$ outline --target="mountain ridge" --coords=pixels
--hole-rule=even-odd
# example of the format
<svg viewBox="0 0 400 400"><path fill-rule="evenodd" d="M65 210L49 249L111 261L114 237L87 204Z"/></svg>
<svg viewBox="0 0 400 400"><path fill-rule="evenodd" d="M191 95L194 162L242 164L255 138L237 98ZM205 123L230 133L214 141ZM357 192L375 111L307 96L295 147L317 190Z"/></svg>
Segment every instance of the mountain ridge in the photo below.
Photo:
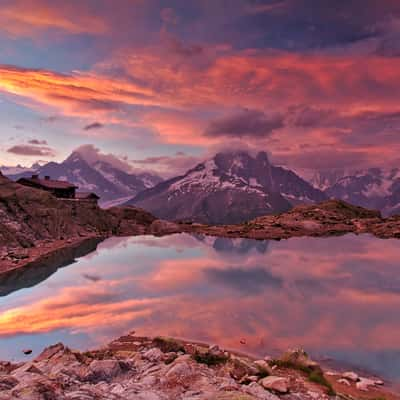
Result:
<svg viewBox="0 0 400 400"><path fill-rule="evenodd" d="M260 152L253 156L244 151L217 153L213 158L199 164L182 175L170 179L140 193L126 204L139 206L151 212L159 218L174 220L189 220L197 222L214 224L233 223L239 223L263 215L288 211L295 205L303 203L312 203L325 200L326 196L294 173L281 167L271 165L265 152Z"/></svg>
<svg viewBox="0 0 400 400"><path fill-rule="evenodd" d="M61 163L53 162L48 163L33 169L24 170L17 174L8 174L4 171L6 176L15 181L23 177L28 177L33 174L38 174L41 176L50 176L54 179L59 180L66 180L78 186L78 191L86 191L95 192L100 198L100 204L111 204L115 206L134 196L140 192L163 180L160 177L146 173L138 174L130 174L104 161L97 160L95 163L89 163L81 153L75 151Z"/></svg>

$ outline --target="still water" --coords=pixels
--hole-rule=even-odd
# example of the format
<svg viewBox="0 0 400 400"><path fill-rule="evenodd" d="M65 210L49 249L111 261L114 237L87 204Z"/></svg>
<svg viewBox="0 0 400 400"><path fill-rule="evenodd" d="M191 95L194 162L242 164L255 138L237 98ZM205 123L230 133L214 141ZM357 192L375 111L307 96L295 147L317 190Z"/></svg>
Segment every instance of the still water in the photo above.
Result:
<svg viewBox="0 0 400 400"><path fill-rule="evenodd" d="M32 348L35 356L45 346L61 341L73 348L83 349L94 348L133 330L142 335L165 335L221 344L225 347L259 355L276 354L290 347L302 346L317 358L331 358L344 364L367 370L400 382L400 249L398 240L381 240L368 236L348 236L322 239L304 238L275 242L200 237L182 234L161 238L147 237L113 238L101 243L97 250L73 264L41 275L40 279L14 277L12 284L0 281L0 359L21 359L21 349Z"/></svg>

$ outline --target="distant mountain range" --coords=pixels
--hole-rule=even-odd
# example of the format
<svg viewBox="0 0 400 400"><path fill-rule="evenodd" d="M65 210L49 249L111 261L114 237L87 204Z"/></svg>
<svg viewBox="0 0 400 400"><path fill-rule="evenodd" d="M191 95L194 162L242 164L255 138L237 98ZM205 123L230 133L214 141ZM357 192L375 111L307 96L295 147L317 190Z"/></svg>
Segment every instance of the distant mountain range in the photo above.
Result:
<svg viewBox="0 0 400 400"><path fill-rule="evenodd" d="M353 204L368 208L380 210L385 215L392 215L400 213L400 168L396 168L387 170L379 168L371 168L363 171L357 171L352 174L344 176L337 181L325 190L325 193L331 198L341 199Z"/></svg>
<svg viewBox="0 0 400 400"><path fill-rule="evenodd" d="M41 166L38 165L28 169L23 169L14 174L12 170L3 169L3 174L13 180L17 180L22 177L28 177L35 173L41 176L49 176L53 179L60 180L66 180L78 186L78 191L90 191L95 193L100 196L102 205L105 206L117 205L127 201L138 193L162 181L161 177L154 175L145 173L141 174L130 174L119 169L104 161L97 161L94 163L90 163L78 152L73 152L66 160L61 163L51 162Z"/></svg>
<svg viewBox="0 0 400 400"><path fill-rule="evenodd" d="M108 207L123 204L139 206L149 211L160 218L216 224L239 223L263 215L284 212L299 204L317 203L330 198L340 199L356 205L379 210L385 215L400 214L400 167L388 170L375 168L358 171L345 170L315 171L311 173L299 170L295 172L271 164L265 152L252 155L244 151L218 153L214 157L199 164L182 175L165 181L160 177L150 173L132 174L101 160L89 161L76 150L62 163L51 162L43 165L35 164L31 168L18 167L0 167L3 174L14 180L36 174L43 176L49 175L54 179L67 180L78 186L80 191L93 191L101 197L101 206Z"/></svg>
<svg viewBox="0 0 400 400"><path fill-rule="evenodd" d="M185 174L160 183L154 187L141 192L137 196L127 203L133 205L144 208L160 218L179 220L187 220L213 224L238 223L249 220L258 216L288 211L293 205L318 202L325 200L326 195L289 170L274 166L269 162L266 152L261 152L253 156L244 151L227 153L219 153L211 159L199 164Z"/></svg>

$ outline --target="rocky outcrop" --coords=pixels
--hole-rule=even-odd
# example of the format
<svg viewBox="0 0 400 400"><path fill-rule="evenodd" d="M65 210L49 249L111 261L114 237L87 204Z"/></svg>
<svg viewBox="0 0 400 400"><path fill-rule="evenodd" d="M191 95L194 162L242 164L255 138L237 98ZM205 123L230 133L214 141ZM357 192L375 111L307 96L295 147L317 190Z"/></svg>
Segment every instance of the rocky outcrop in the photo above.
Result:
<svg viewBox="0 0 400 400"><path fill-rule="evenodd" d="M94 203L69 199L58 199L44 191L23 186L13 182L0 174L0 273L6 271L23 266L44 265L52 265L56 268L67 262L73 260L74 255L87 248L94 250L98 241L113 235L120 235L155 234L171 233L173 229L170 223L159 221L149 213L141 209L133 207L112 208L108 210L101 209Z"/></svg>
<svg viewBox="0 0 400 400"><path fill-rule="evenodd" d="M176 400L275 400L284 399L311 400L335 398L333 386L339 387L336 378L332 378L332 384L325 380L318 381L295 365L282 365L283 360L269 360L268 367L273 373L259 367L267 362L232 353L215 346L202 345L161 337L154 338L140 337L132 333L113 342L103 349L83 352L74 351L59 343L49 347L32 361L18 364L0 363L0 394L0 400L10 399L43 400L54 399L65 400L69 399L84 400ZM376 397L384 395L389 399L397 399L381 388L377 391L372 390L370 394ZM349 388L337 394L344 396L361 394L356 388Z"/></svg>
<svg viewBox="0 0 400 400"><path fill-rule="evenodd" d="M216 226L209 226L197 224L182 224L182 230L186 231L215 236L234 238L244 238L264 240L269 239L279 240L302 236L322 237L352 233L356 234L369 233L381 238L400 238L400 217L382 218L379 211L368 210L361 207L353 206L343 201L329 200L317 205L308 205L299 206L288 212L277 215L259 217L243 224Z"/></svg>

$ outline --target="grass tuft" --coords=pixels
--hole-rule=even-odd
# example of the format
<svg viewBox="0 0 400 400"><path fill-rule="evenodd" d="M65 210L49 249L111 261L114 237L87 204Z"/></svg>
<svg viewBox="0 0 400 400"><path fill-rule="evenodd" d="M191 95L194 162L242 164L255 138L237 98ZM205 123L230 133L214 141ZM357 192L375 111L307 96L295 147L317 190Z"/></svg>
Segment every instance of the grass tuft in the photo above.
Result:
<svg viewBox="0 0 400 400"><path fill-rule="evenodd" d="M173 352L184 352L185 354L185 349L183 345L183 344L176 340L171 338L161 337L157 337L152 340L152 345L159 348L162 352L166 353Z"/></svg>
<svg viewBox="0 0 400 400"><path fill-rule="evenodd" d="M206 364L208 366L213 366L223 364L227 362L229 358L228 356L222 355L218 355L207 352L205 353L197 352L193 355L193 359L197 362L202 364Z"/></svg>

